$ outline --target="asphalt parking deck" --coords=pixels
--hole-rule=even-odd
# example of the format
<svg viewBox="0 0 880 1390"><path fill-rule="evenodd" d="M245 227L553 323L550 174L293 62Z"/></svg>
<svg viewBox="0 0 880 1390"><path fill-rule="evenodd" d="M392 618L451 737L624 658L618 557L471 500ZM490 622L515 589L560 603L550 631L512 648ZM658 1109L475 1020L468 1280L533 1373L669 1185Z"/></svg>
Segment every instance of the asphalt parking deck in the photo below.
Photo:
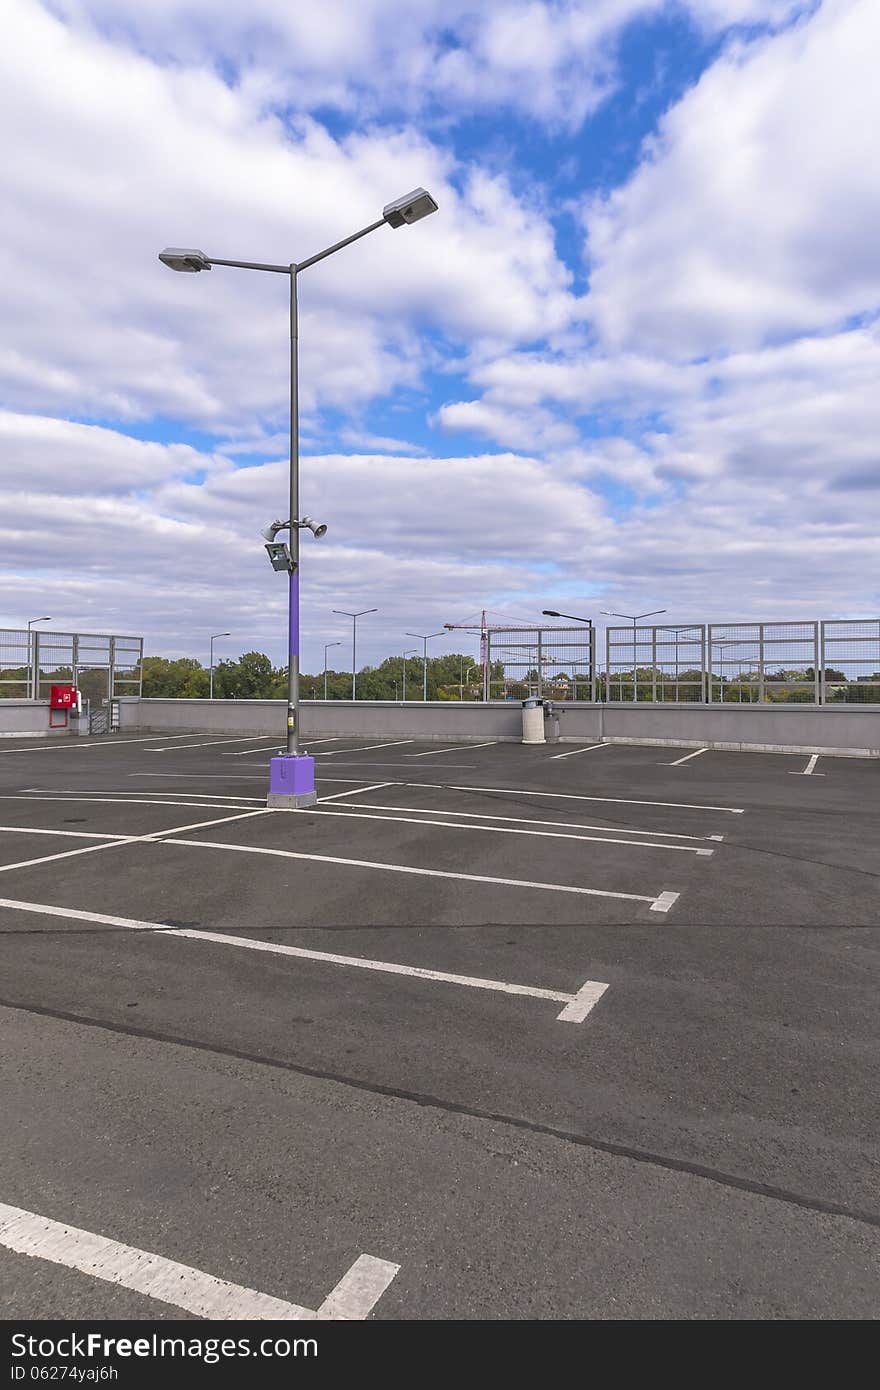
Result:
<svg viewBox="0 0 880 1390"><path fill-rule="evenodd" d="M303 812L265 812L265 782L274 740L194 735L0 743L0 1000L7 1140L0 1172L0 1300L9 1315L179 1317L195 1311L114 1283L114 1250L132 1246L229 1285L224 1297L270 1296L299 1307L375 1317L867 1317L879 1311L876 1107L880 765L876 761L622 745L462 745L362 738L315 741L320 804ZM78 1238L50 1238L42 1258L25 1252L41 1220L75 1227L107 1246L104 1278L79 1268ZM376 1275L370 1303L351 1303L349 1274L362 1256Z"/></svg>

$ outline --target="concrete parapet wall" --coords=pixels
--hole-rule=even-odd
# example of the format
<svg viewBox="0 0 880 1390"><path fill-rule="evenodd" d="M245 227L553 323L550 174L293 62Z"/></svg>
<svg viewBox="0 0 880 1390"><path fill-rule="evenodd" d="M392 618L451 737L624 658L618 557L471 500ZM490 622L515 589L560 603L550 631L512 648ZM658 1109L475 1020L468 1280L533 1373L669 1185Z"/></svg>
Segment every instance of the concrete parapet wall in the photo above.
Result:
<svg viewBox="0 0 880 1390"><path fill-rule="evenodd" d="M626 707L606 704L603 721L604 740L743 750L880 756L880 710L876 707L826 706L765 706L695 705Z"/></svg>
<svg viewBox="0 0 880 1390"><path fill-rule="evenodd" d="M76 732L76 726L72 724L66 728L49 728L49 710L48 701L39 701L20 699L1 699L0 704L0 737L21 737L66 736Z"/></svg>
<svg viewBox="0 0 880 1390"><path fill-rule="evenodd" d="M880 707L827 706L625 705L610 704L561 706L560 739L563 743L622 742L761 751L821 753L851 756L880 756ZM519 703L386 702L306 701L301 708L303 738L350 736L381 739L414 738L431 741L520 741L522 712ZM285 737L285 701L227 701L147 699L121 702L121 730L152 732L197 732Z"/></svg>

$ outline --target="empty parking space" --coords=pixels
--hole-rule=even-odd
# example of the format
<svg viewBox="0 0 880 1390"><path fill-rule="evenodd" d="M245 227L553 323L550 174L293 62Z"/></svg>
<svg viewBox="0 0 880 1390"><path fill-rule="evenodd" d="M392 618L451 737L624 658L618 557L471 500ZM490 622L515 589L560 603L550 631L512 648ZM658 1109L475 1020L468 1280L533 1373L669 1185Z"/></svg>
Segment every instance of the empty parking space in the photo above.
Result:
<svg viewBox="0 0 880 1390"><path fill-rule="evenodd" d="M189 736L82 742L104 749L98 758L64 745L0 760L0 1028L16 1062L16 1146L0 1169L0 1294L11 1288L23 1308L39 1289L63 1288L88 1311L136 1307L140 1317L202 1316L205 1299L273 1299L293 1317L331 1316L335 1289L341 1316L595 1316L610 1306L771 1317L830 1310L829 1280L850 1308L853 1270L864 1304L876 1307L875 1137L870 1098L878 1044L872 979L878 961L877 762L766 755L697 751L611 745L558 759L565 749L358 738L315 740L319 804L299 812L266 812L264 767L275 741ZM45 1126L88 1086L103 1098L103 1158L64 1148L66 1118L40 1147ZM262 1118L245 1158L230 1166L228 1123L245 1084ZM694 1290L695 1248L682 1263L669 1254L697 1224L716 1273ZM792 1275L768 1231L822 1274L815 1287ZM163 1276L179 1271L195 1303L162 1304ZM148 1129L126 1134L122 1097L138 1093ZM296 1170L295 1198L272 1200L270 1173ZM364 1270L400 1269L370 1304ZM572 1235L572 1210L593 1232L589 1263ZM497 1209L476 1194L505 1174ZM222 1235L210 1212L215 1201L234 1212ZM475 1261L490 1262L493 1279L468 1282ZM437 1194L452 1183L457 1197L438 1217ZM104 1261L103 1274L83 1270L83 1250ZM41 1223L54 1256L33 1254ZM638 1271L633 1263L632 1211L638 1212ZM522 1214L514 1231L502 1214L512 1201ZM396 1200L409 1175L420 1197ZM115 1258L136 1274L114 1283ZM343 1298L363 1288L362 1315ZM350 1172L347 1154L375 1155Z"/></svg>

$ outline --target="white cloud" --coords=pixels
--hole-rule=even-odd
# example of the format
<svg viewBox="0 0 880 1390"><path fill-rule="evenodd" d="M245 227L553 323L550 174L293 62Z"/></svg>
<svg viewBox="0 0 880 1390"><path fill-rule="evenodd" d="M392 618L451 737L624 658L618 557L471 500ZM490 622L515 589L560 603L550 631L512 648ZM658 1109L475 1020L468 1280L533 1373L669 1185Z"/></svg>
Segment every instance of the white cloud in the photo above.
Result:
<svg viewBox="0 0 880 1390"><path fill-rule="evenodd" d="M11 461L0 524L0 549L7 574L0 625L18 625L42 607L59 627L145 632L151 650L197 651L201 633L228 627L247 648L260 647L283 659L286 587L267 565L258 528L283 507L287 483L287 460L234 469L225 458L177 445L143 444L115 431L8 413L0 417L0 456ZM364 638L364 660L395 648L408 627L428 622L430 631L473 610L475 593L499 606L540 586L548 553L578 554L603 525L601 504L590 493L533 458L512 454L443 459L337 454L302 458L303 506L330 525L326 539L303 542L305 660L315 666L321 642L342 632L331 608L378 604L382 615Z"/></svg>
<svg viewBox="0 0 880 1390"><path fill-rule="evenodd" d="M616 86L616 46L623 29L636 18L686 13L709 34L743 23L776 26L798 12L810 0L483 0L476 6L472 0L327 0L319 6L285 0L251 0L248 5L209 0L56 0L52 7L85 32L96 30L138 47L163 63L199 64L212 59L235 71L256 101L285 103L301 111L332 107L367 118L379 111L418 113L436 108L451 114L509 108L555 126L577 128Z"/></svg>
<svg viewBox="0 0 880 1390"><path fill-rule="evenodd" d="M576 308L543 213L515 197L500 177L457 167L449 154L410 129L365 130L338 141L307 116L286 129L247 85L232 90L207 69L159 65L90 31L71 31L32 2L7 0L0 64L0 118L8 132L4 172L5 209L0 258L0 310L7 340L0 354L0 384L10 405L120 419L159 414L218 430L282 418L286 400L287 284L279 277L218 269L205 276L172 276L156 259L167 243L202 245L210 254L278 262L311 253L374 219L386 200L422 182L438 196L442 213L415 228L381 232L305 274L300 287L303 403L307 413L324 404L352 410L385 393L417 382L426 358L420 326L427 323L451 338L511 344L567 322Z"/></svg>
<svg viewBox="0 0 880 1390"><path fill-rule="evenodd" d="M199 652L203 634L229 627L236 642L283 658L285 583L268 568L257 529L285 505L286 282L232 271L173 277L155 259L167 241L272 261L312 251L371 218L386 197L423 182L439 196L441 215L410 231L381 232L302 277L303 506L331 526L322 542L303 541L305 664L317 670L322 642L347 635L332 607L380 607L363 631L364 660L402 646L406 629L432 630L482 606L535 617L542 608L669 607L671 618L808 616L876 609L880 336L869 312L877 302L877 180L866 113L876 109L876 83L865 59L878 13L856 0L828 0L816 16L771 38L737 40L672 111L631 182L588 212L593 260L588 327L542 206L409 124L369 127L336 139L309 114L279 119L296 54L307 79L297 97L352 107L372 65L407 103L417 90L459 112L489 102L575 122L614 78L612 41L629 14L659 11L662 0L581 4L345 3L315 7L260 0L246 8L189 0L77 5L78 25L68 29L35 3L7 0L0 66L0 115L9 129L0 249L0 382L8 408L0 417L5 623L50 611L57 626L146 632L151 651ZM490 439L504 452L432 459L366 409L381 393L416 387L454 355L470 378L465 400L448 400L435 416L447 429ZM169 417L224 439L213 451L148 442L57 416ZM784 24L799 7L771 0L712 0L690 7L714 31L730 23ZM241 57L240 81L228 86L204 61L204 33L213 25L211 54ZM318 410L327 405L349 417L328 448Z"/></svg>
<svg viewBox="0 0 880 1390"><path fill-rule="evenodd" d="M588 205L586 221L591 270L588 310L604 347L668 356L714 353L837 325L880 304L880 260L876 233L880 212L875 132L880 126L880 86L876 79L880 10L874 0L827 0L813 16L777 36L731 46L664 118L641 166L626 185Z"/></svg>

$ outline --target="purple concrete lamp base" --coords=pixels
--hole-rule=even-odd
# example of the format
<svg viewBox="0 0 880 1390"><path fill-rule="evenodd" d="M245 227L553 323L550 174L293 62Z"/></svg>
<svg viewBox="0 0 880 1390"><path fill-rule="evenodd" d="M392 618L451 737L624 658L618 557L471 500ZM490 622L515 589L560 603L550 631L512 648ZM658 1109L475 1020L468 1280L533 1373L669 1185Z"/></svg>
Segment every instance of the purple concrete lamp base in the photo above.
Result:
<svg viewBox="0 0 880 1390"><path fill-rule="evenodd" d="M302 808L314 805L317 800L314 773L314 759L308 755L292 756L287 755L270 758L270 785L266 806L282 809Z"/></svg>

